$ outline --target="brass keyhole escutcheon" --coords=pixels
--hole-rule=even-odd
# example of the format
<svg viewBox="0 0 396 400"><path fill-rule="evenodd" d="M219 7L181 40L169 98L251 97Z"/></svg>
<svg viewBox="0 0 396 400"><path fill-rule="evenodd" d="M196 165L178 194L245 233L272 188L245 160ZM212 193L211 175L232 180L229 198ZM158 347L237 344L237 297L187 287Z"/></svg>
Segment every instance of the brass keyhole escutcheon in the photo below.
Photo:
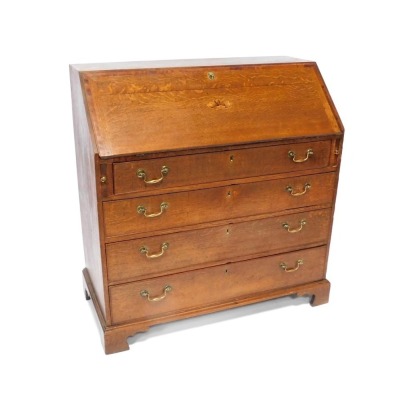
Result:
<svg viewBox="0 0 396 400"><path fill-rule="evenodd" d="M215 79L215 73L213 72L208 72L208 79L213 80Z"/></svg>

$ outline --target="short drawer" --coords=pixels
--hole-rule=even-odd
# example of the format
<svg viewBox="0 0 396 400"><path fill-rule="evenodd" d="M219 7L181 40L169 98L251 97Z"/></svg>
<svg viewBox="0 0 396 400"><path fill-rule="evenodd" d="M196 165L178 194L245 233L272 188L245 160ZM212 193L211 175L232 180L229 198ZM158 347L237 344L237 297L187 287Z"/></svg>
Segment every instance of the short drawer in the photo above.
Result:
<svg viewBox="0 0 396 400"><path fill-rule="evenodd" d="M299 247L306 247L327 243L329 229L331 221L331 209L325 209L307 212L298 213L263 219L189 231L106 244L108 278L110 283L114 283L131 280L142 279L146 277L162 275L185 269L196 269L216 263L225 263L241 257L254 258L254 255L262 255L290 250Z"/></svg>
<svg viewBox="0 0 396 400"><path fill-rule="evenodd" d="M321 280L325 275L326 246L314 248L246 261L233 263L141 281L118 285L110 287L110 301L112 320L113 324L136 320L142 320L180 310L187 310L214 304L220 304L238 297L246 297L270 290Z"/></svg>
<svg viewBox="0 0 396 400"><path fill-rule="evenodd" d="M332 173L321 174L258 182L184 192L122 200L103 202L105 230L106 237L113 237L159 231L167 229L198 224L207 222L227 220L234 218L257 215L315 205L330 205L333 199L336 175Z"/></svg>
<svg viewBox="0 0 396 400"><path fill-rule="evenodd" d="M184 156L180 156L118 163L114 163L114 194L121 194L147 191L151 189L180 187L203 183L223 181L234 179L267 175L288 172L300 171L328 167L330 160L331 140L251 148Z"/></svg>

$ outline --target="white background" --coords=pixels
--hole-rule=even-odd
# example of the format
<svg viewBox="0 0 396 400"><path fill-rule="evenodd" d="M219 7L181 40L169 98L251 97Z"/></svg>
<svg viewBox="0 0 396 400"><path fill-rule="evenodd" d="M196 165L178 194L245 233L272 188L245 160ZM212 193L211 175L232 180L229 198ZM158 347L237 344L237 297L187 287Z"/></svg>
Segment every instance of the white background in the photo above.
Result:
<svg viewBox="0 0 396 400"><path fill-rule="evenodd" d="M103 397L140 399L223 399L228 398L313 399L358 398L395 399L395 276L396 219L395 214L395 70L394 57L396 29L390 1L210 1L47 1L2 1L0 8L0 88L1 210L0 365L2 369L0 395L6 399L62 399ZM89 304L83 298L81 279L83 256L75 163L68 67L69 63L191 58L256 56L288 55L317 61L346 129L343 160L328 272L332 284L331 299L328 305L312 308L303 300L279 300L230 313L160 327L138 338L129 351L109 356L104 355Z"/></svg>

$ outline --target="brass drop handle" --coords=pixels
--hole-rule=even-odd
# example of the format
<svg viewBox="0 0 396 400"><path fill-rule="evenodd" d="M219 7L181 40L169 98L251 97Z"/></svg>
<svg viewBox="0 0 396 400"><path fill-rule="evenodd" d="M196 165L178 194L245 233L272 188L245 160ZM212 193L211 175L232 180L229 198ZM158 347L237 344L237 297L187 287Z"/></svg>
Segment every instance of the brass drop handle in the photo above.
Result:
<svg viewBox="0 0 396 400"><path fill-rule="evenodd" d="M281 261L280 266L284 271L285 272L293 272L297 271L300 267L301 266L303 266L303 261L304 260L301 259L297 260L295 266L293 267L288 267L286 263Z"/></svg>
<svg viewBox="0 0 396 400"><path fill-rule="evenodd" d="M312 149L308 149L306 152L306 154L305 158L303 158L297 159L296 156L295 152L291 150L288 152L288 156L291 158L293 162L298 163L306 162L309 158L311 155L312 157L314 153Z"/></svg>
<svg viewBox="0 0 396 400"><path fill-rule="evenodd" d="M282 224L283 228L284 228L290 233L295 233L300 232L307 223L303 218L300 222L300 226L297 228L290 228L289 224L286 222Z"/></svg>
<svg viewBox="0 0 396 400"><path fill-rule="evenodd" d="M143 246L139 249L140 253L145 254L147 258L151 259L156 258L163 256L165 252L169 247L169 243L165 242L161 244L161 252L159 253L149 255L149 249L147 246Z"/></svg>
<svg viewBox="0 0 396 400"><path fill-rule="evenodd" d="M153 302L155 302L163 300L166 296L172 289L173 288L169 285L166 285L163 289L163 294L157 297L150 297L150 294L148 290L145 290L147 289L141 291L140 294L142 297L146 297L148 301Z"/></svg>
<svg viewBox="0 0 396 400"><path fill-rule="evenodd" d="M142 214L146 217L148 218L152 218L160 216L169 206L169 204L165 202L162 202L160 205L160 211L157 213L155 213L147 214L147 210L144 206L140 205L137 208L137 210L138 214Z"/></svg>
<svg viewBox="0 0 396 400"><path fill-rule="evenodd" d="M305 182L303 191L299 192L294 192L294 190L292 186L290 185L287 186L286 189L290 194L291 195L297 197L297 196L301 196L307 193L307 192L311 187L312 186L308 183L306 183Z"/></svg>
<svg viewBox="0 0 396 400"><path fill-rule="evenodd" d="M161 177L157 179L150 180L146 180L146 177L147 175L144 169L138 169L136 173L138 178L143 179L146 184L155 184L160 183L169 172L169 168L166 166L162 166L161 171Z"/></svg>

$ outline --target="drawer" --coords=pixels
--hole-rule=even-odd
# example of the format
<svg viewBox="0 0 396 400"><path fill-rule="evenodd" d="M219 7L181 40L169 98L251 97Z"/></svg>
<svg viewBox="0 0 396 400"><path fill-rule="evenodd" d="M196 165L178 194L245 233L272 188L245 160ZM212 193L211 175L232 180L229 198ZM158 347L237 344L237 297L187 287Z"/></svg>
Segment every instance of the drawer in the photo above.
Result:
<svg viewBox="0 0 396 400"><path fill-rule="evenodd" d="M141 279L150 276L163 275L177 270L199 268L213 264L225 263L239 257L245 257L254 258L254 255L263 255L267 253L281 252L298 247L307 247L326 243L331 221L331 209L324 209L287 215L196 230L112 243L106 245L108 278L110 283L116 283L122 281Z"/></svg>
<svg viewBox="0 0 396 400"><path fill-rule="evenodd" d="M315 205L330 205L333 199L336 175L332 173L321 174L265 181L199 190L137 198L133 199L103 202L105 230L106 237L115 237L125 235L139 234L215 221L228 220L234 218L258 215Z"/></svg>
<svg viewBox="0 0 396 400"><path fill-rule="evenodd" d="M325 275L326 246L314 248L246 261L233 263L141 281L118 285L110 287L110 302L113 325L128 321L148 319L152 317L183 310L192 309L209 305L218 304L237 298L246 297L266 291L321 280Z"/></svg>
<svg viewBox="0 0 396 400"><path fill-rule="evenodd" d="M216 182L234 179L321 168L328 167L330 160L331 140L252 148L192 155L171 157L118 163L114 163L114 194L134 193L161 188L171 188L211 182Z"/></svg>

